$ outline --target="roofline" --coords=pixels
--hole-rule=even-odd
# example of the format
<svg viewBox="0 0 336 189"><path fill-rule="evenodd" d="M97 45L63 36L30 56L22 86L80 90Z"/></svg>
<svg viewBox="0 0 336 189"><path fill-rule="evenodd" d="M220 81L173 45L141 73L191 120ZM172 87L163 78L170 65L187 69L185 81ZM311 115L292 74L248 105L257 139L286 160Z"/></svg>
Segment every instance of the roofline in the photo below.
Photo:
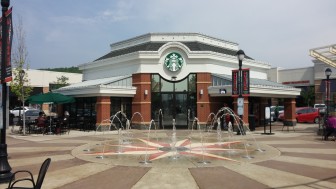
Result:
<svg viewBox="0 0 336 189"><path fill-rule="evenodd" d="M225 40L207 35L199 33L191 33L183 32L171 33L165 32L161 33L157 32L159 33L149 33L141 35L124 40L115 43L111 43L110 46L111 50L113 51L124 48L128 44L132 44L132 46L142 44L144 43L153 41L153 37L158 36L186 36L201 37L206 38L210 40L218 41L222 43L226 43L232 45L237 46L240 44L231 41ZM164 42L164 40L160 41L163 42ZM137 42L137 43L134 42L138 41Z"/></svg>

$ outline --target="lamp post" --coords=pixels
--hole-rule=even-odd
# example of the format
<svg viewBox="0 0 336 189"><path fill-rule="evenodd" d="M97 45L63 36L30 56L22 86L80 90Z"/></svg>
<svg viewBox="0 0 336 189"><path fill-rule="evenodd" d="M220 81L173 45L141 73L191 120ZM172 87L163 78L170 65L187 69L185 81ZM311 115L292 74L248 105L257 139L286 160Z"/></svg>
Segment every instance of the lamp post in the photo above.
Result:
<svg viewBox="0 0 336 189"><path fill-rule="evenodd" d="M245 57L245 54L243 50L238 50L236 54L238 59L239 65L239 74L238 91L238 99L243 99L242 95L242 91L243 87L242 84L243 80L242 73L242 62ZM243 116L242 118L244 110L245 109L243 109L239 116L240 118L240 123L238 124L238 128L237 135L241 134L244 135L245 135L245 132L243 126L243 120L242 122ZM244 103L244 100L242 100L242 103Z"/></svg>
<svg viewBox="0 0 336 189"><path fill-rule="evenodd" d="M7 99L7 85L5 81L6 68L7 50L7 19L5 14L10 4L10 0L1 0L2 12L2 20L1 24L2 28L2 36L1 40L2 44L1 48L1 68L2 96L2 118L2 123L1 134L0 139L1 137L0 152L0 183L7 182L9 182L10 178L12 177L13 173L11 173L12 168L10 166L8 162L7 146L6 141L6 136L7 118L6 120L7 113L7 109L6 105Z"/></svg>
<svg viewBox="0 0 336 189"><path fill-rule="evenodd" d="M330 75L332 74L332 70L329 68L328 67L325 71L326 79L326 107L327 105L326 110L326 119L328 119L329 115L329 109L330 93Z"/></svg>
<svg viewBox="0 0 336 189"><path fill-rule="evenodd" d="M21 88L22 100L21 98L22 102L22 115L23 119L22 117L23 123L23 135L26 135L25 117L25 113L24 106L25 106L24 101L24 80L25 72L24 70L20 70L19 72L20 84Z"/></svg>

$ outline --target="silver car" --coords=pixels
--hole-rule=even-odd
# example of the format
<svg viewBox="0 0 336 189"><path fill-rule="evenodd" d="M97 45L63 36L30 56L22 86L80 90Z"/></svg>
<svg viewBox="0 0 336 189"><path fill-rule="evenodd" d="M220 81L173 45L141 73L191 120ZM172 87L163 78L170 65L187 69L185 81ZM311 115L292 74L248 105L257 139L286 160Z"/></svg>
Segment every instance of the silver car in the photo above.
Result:
<svg viewBox="0 0 336 189"><path fill-rule="evenodd" d="M14 109L10 110L10 114L11 112L15 117L19 117L19 115L22 116L24 110L25 113L27 110L34 109L29 107L24 106L26 107L21 108L23 107L15 107Z"/></svg>
<svg viewBox="0 0 336 189"><path fill-rule="evenodd" d="M277 121L278 117L275 117L275 110L276 106L271 106L270 110L271 112L271 121ZM278 106L279 115L278 116L282 113L284 112L284 106Z"/></svg>
<svg viewBox="0 0 336 189"><path fill-rule="evenodd" d="M39 112L40 114L41 110L35 109L30 109L26 111L25 114L25 123L31 123L35 122L35 121L39 116Z"/></svg>

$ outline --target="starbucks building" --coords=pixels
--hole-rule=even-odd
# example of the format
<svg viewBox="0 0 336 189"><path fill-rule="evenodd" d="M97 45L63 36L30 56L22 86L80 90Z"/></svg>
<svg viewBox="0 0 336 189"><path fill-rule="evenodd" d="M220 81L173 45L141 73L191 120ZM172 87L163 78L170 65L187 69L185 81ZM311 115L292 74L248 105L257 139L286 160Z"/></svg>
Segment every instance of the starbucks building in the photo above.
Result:
<svg viewBox="0 0 336 189"><path fill-rule="evenodd" d="M207 124L210 115L216 114L225 104L237 112L237 98L232 96L232 70L238 70L238 62L236 54L240 47L236 43L197 33L150 33L118 42L110 45L111 51L91 62L86 63L78 66L83 72L83 81L57 90L57 92L76 97L76 103L66 105L62 108L68 110L72 116L72 127L86 130L92 129L97 125L117 114L121 122L125 121L125 116L121 116L121 112L138 125L148 125L153 119L161 127L170 127L175 119L176 128L187 128L197 118L200 124ZM244 97L243 119L245 123L253 122L256 126L263 125L265 116L265 107L280 102L285 105L285 124L295 125L295 99L299 94L301 90L267 80L272 72L270 64L253 59L253 55L248 54L243 61L243 68L249 68L250 80L250 95Z"/></svg>

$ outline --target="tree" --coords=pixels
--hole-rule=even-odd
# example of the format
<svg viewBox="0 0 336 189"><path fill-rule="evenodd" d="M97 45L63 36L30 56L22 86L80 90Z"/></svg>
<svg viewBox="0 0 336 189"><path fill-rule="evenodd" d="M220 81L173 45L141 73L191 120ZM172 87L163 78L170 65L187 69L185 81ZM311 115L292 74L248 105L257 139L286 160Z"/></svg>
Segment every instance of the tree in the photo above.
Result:
<svg viewBox="0 0 336 189"><path fill-rule="evenodd" d="M27 70L29 69L29 65L27 60L28 54L28 53L25 42L25 32L23 28L23 24L22 19L19 15L17 25L14 26L13 44L12 59L13 66L14 68L12 73L14 77L10 84L10 88L13 93L18 96L19 99L24 101L29 96L33 89L29 84L28 76L27 72L22 79L22 81L19 75L19 73L23 70Z"/></svg>
<svg viewBox="0 0 336 189"><path fill-rule="evenodd" d="M302 98L303 96L304 103L308 106L310 106L310 104L315 98L315 94L314 87L310 86L304 89L302 89L301 94Z"/></svg>
<svg viewBox="0 0 336 189"><path fill-rule="evenodd" d="M70 79L67 77L62 75L61 77L57 77L57 81L50 85L50 89L53 90L69 85L68 80Z"/></svg>

